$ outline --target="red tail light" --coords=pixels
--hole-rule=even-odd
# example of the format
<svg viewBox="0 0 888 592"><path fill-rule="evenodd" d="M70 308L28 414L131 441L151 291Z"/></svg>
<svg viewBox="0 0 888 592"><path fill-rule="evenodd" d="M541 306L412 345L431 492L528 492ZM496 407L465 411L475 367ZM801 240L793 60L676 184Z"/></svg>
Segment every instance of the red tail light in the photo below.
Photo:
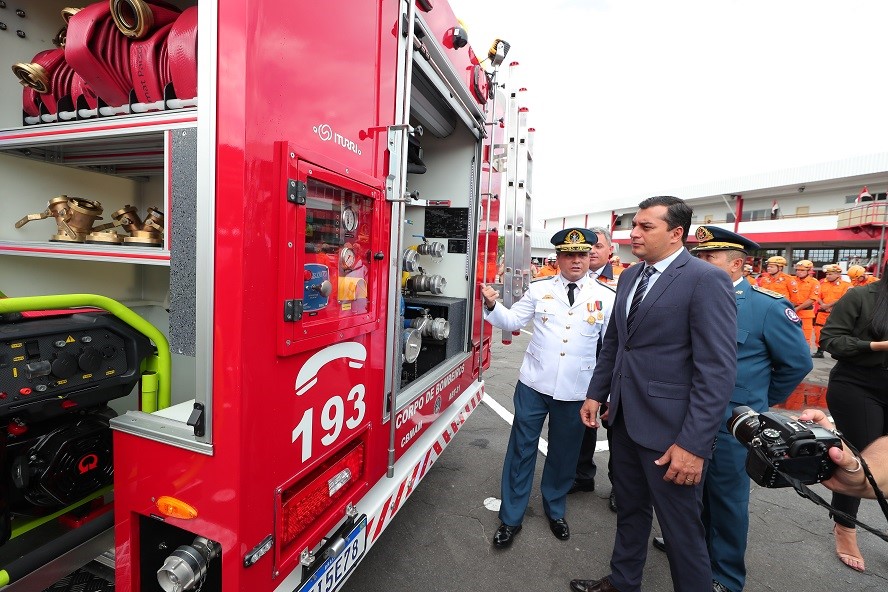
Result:
<svg viewBox="0 0 888 592"><path fill-rule="evenodd" d="M285 547L294 541L313 523L323 517L325 511L336 504L354 485L362 480L365 454L365 444L361 440L330 459L304 479L296 483L282 493L282 543Z"/></svg>

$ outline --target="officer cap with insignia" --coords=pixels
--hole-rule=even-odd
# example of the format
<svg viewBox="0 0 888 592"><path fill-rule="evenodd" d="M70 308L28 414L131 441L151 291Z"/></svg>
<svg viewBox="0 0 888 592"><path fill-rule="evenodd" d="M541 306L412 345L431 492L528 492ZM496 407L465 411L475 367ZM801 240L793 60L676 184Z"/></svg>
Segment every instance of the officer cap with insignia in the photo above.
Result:
<svg viewBox="0 0 888 592"><path fill-rule="evenodd" d="M731 231L716 226L700 225L696 230L695 235L698 243L690 252L697 253L704 251L725 250L736 250L741 251L747 254L760 248L757 243Z"/></svg>
<svg viewBox="0 0 888 592"><path fill-rule="evenodd" d="M588 252L597 241L597 235L589 229L574 227L576 228L566 228L554 234L551 239L551 243L555 246L555 250L559 252Z"/></svg>

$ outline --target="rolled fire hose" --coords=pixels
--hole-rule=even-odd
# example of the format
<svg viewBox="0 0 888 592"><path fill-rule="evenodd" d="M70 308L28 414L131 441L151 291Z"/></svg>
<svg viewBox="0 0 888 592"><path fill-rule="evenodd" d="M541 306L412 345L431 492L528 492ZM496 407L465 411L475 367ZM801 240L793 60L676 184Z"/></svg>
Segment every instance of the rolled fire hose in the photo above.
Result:
<svg viewBox="0 0 888 592"><path fill-rule="evenodd" d="M167 39L167 52L169 64L169 70L176 96L180 99L191 99L197 97L197 5L185 10L175 21Z"/></svg>
<svg viewBox="0 0 888 592"><path fill-rule="evenodd" d="M31 63L18 63L12 66L13 73L17 76L22 85L35 91L39 99L50 113L56 113L58 109L58 102L62 97L71 93L71 84L76 72L66 63L63 49L53 49L40 52L33 57ZM34 98L32 94L26 92L23 96L23 108L26 113L33 116L39 115L39 106L34 104Z"/></svg>
<svg viewBox="0 0 888 592"><path fill-rule="evenodd" d="M64 51L67 62L106 103L113 106L129 104L129 92L133 87L130 60L131 38L143 38L151 32L175 21L180 13L164 3L157 5L139 0L115 0L90 5L69 17Z"/></svg>
<svg viewBox="0 0 888 592"><path fill-rule="evenodd" d="M163 88L171 82L167 49L168 36L173 25L169 24L159 28L144 39L133 41L130 47L130 67L136 98L139 102L150 103L163 100Z"/></svg>

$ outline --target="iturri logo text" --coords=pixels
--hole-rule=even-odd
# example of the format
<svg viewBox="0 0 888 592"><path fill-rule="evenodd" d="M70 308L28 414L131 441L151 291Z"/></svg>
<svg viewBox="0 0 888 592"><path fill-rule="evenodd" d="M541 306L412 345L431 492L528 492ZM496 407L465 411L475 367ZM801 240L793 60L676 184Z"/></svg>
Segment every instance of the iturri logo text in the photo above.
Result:
<svg viewBox="0 0 888 592"><path fill-rule="evenodd" d="M361 150L355 142L334 131L329 124L324 123L313 127L313 132L317 134L322 141L333 141L340 146L358 155L362 154Z"/></svg>

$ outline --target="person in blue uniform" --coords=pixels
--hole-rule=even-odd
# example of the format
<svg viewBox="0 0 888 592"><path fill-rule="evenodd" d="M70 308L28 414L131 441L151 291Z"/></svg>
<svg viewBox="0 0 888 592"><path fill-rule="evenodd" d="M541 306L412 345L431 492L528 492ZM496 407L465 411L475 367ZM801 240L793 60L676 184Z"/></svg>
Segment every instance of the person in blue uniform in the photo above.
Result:
<svg viewBox="0 0 888 592"><path fill-rule="evenodd" d="M509 308L496 302L500 294L492 287L482 284L481 293L485 309L485 319L493 325L507 331L515 331L533 321L533 335L524 356L514 394L515 414L504 462L501 484L500 524L493 538L494 548L508 548L520 530L533 484L538 445L545 419L549 417L548 450L540 486L544 508L552 533L560 540L567 540L571 534L565 517L567 494L572 485L584 429L578 415L596 362L598 344L607 326L615 297L615 291L589 276L590 252L597 239L595 234L584 228L568 228L555 234L550 241L555 245L558 274L532 283L523 297Z"/></svg>
<svg viewBox="0 0 888 592"><path fill-rule="evenodd" d="M732 396L719 429L714 452L705 479L703 497L703 518L713 577L713 591L718 592L740 592L744 589L746 572L744 560L749 522L748 512L750 481L745 469L747 449L727 431L726 422L735 407L745 405L758 412L766 412L769 407L784 401L813 367L800 322L792 304L780 294L751 284L742 274L746 256L760 247L756 243L740 235L718 227L703 225L696 230L697 246L691 250L696 256L726 271L734 283L737 308L737 375Z"/></svg>

